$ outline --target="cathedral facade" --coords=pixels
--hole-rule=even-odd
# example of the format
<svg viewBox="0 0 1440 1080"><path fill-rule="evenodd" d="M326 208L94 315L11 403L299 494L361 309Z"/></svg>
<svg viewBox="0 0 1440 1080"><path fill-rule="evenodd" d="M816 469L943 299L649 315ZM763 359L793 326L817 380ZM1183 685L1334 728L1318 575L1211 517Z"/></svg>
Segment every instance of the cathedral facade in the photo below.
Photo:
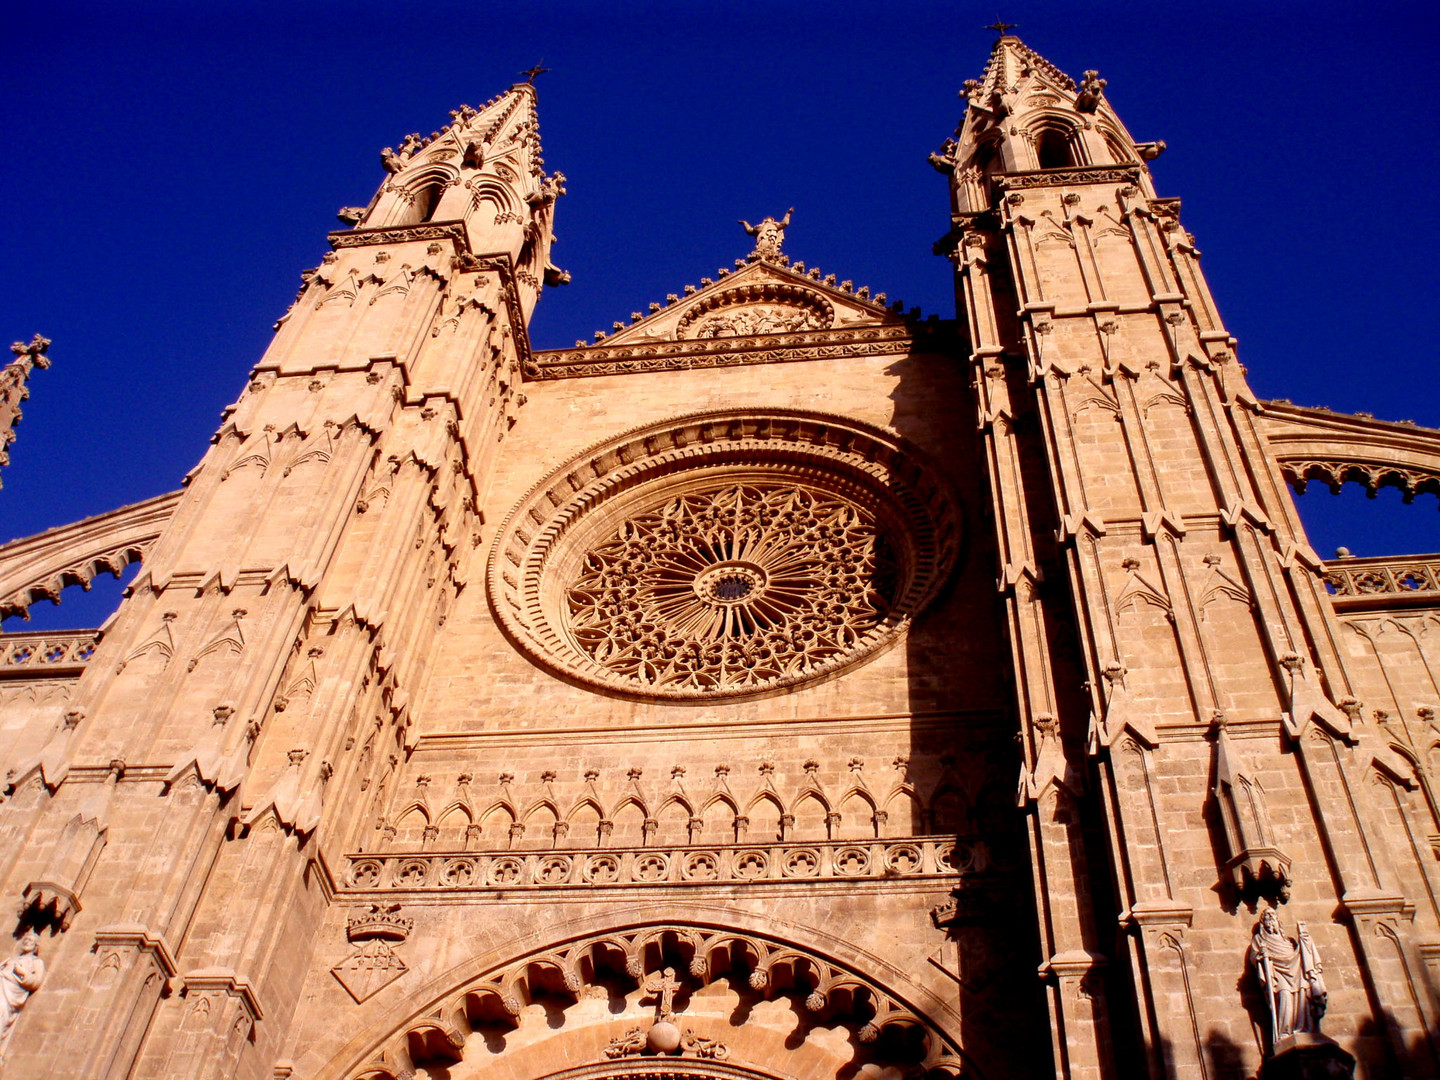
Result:
<svg viewBox="0 0 1440 1080"><path fill-rule="evenodd" d="M569 350L532 351L526 325L543 289L567 280L548 256L565 177L542 168L534 86L524 83L381 155L386 178L368 207L351 208L183 489L0 547L0 611L10 615L102 572L142 563L121 607L99 631L0 635L0 883L16 917L0 977L0 1077L448 1080L1129 1077L1436 1076L1440 1018L1440 556L1322 561L1308 545L1290 493L1315 480L1440 493L1440 432L1256 399L1210 295L1176 199L1157 195L1148 166L1164 146L1132 139L1092 71L1078 84L1012 36L1002 36L933 164L948 182L952 228L936 245L954 269L958 318L925 320L784 250L788 215L745 225L749 254ZM0 380L4 436L45 345L37 338Z"/></svg>

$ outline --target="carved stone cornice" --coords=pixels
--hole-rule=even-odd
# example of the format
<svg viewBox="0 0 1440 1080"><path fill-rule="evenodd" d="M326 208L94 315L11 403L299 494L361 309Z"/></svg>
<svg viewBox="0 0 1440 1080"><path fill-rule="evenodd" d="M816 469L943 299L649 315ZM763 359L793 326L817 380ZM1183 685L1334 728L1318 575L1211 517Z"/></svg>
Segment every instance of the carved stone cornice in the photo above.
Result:
<svg viewBox="0 0 1440 1080"><path fill-rule="evenodd" d="M95 950L127 948L148 954L164 977L172 978L178 973L173 950L163 934L138 923L122 923L103 927L95 931Z"/></svg>
<svg viewBox="0 0 1440 1080"><path fill-rule="evenodd" d="M994 182L1003 190L1016 190L1089 184L1122 184L1138 182L1141 172L1140 166L1082 166L1073 168L1038 170L997 175Z"/></svg>
<svg viewBox="0 0 1440 1080"><path fill-rule="evenodd" d="M899 326L874 326L834 330L614 346L601 346L540 352L522 368L526 379L554 379L844 358L902 354L936 348L955 332L953 322Z"/></svg>
<svg viewBox="0 0 1440 1080"><path fill-rule="evenodd" d="M81 674L92 658L100 637L99 630L79 630L45 633L21 633L0 635L0 680L19 678L75 678Z"/></svg>
<svg viewBox="0 0 1440 1080"><path fill-rule="evenodd" d="M252 1024L263 1019L263 1010L250 980L228 968L215 967L195 970L182 977L186 993L215 992L237 999L249 1017Z"/></svg>

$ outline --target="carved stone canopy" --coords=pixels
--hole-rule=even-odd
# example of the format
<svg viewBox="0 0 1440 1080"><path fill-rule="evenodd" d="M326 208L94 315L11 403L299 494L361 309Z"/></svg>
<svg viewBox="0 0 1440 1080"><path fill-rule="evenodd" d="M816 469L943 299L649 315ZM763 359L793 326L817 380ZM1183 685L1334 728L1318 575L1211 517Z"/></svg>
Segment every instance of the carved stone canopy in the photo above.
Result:
<svg viewBox="0 0 1440 1080"><path fill-rule="evenodd" d="M844 419L797 413L702 414L628 435L591 449L547 478L511 513L491 555L489 581L493 606L511 639L536 661L597 688L634 696L705 700L770 692L835 672L892 640L941 585L955 559L960 533L954 502L916 454L893 436Z"/></svg>

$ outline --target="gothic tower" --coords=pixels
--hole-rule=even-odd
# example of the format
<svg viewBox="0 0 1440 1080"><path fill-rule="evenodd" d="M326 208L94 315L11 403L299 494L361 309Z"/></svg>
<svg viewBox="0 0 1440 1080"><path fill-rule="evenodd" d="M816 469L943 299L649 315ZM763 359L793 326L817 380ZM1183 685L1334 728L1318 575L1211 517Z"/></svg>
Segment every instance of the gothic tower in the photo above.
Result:
<svg viewBox="0 0 1440 1080"><path fill-rule="evenodd" d="M1439 808L1431 769L1440 765L1440 557L1323 564L1307 545L1286 486L1319 477L1440 491L1440 434L1256 400L1171 199L1156 197L1148 165L1164 144L1133 141L1091 71L1079 87L1013 36L1001 36L955 136L930 161L950 179L952 228L936 247L954 264L959 319L925 318L784 251L789 215L748 224L749 254L567 350L532 351L526 326L543 288L569 279L549 262L561 173L546 174L529 83L381 154L386 179L367 208L352 208L182 490L0 547L0 613L142 561L119 612L96 632L0 635L0 885L19 910L13 954L0 969L0 1076L300 1080L898 1077L1236 1078L1360 1064L1363 1076L1435 1076L1433 968L1440 958Z"/></svg>

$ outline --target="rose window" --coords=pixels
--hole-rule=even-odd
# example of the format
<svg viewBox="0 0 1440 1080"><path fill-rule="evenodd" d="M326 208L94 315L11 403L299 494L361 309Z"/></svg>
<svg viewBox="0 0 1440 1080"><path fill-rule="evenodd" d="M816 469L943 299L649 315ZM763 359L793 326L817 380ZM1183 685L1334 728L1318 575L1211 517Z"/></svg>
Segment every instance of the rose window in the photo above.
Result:
<svg viewBox="0 0 1440 1080"><path fill-rule="evenodd" d="M491 602L502 629L532 659L581 684L628 696L699 700L766 693L828 675L890 643L941 586L959 547L958 515L944 485L895 436L841 418L773 412L747 415L704 414L637 431L591 448L538 484L513 511L495 542L488 573Z"/></svg>
<svg viewBox="0 0 1440 1080"><path fill-rule="evenodd" d="M628 517L612 534L586 552L578 577L568 588L568 628L581 649L598 664L647 686L672 686L703 691L742 690L806 671L853 649L886 615L896 579L889 545L870 512L836 495L799 486L722 485L664 498Z"/></svg>

